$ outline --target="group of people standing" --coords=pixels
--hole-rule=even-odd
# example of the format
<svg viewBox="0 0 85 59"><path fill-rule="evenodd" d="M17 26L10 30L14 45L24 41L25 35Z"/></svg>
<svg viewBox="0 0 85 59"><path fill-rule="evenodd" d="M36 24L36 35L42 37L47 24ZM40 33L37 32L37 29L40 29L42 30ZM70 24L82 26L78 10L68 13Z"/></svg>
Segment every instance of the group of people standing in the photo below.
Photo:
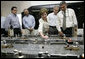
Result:
<svg viewBox="0 0 85 59"><path fill-rule="evenodd" d="M77 20L74 10L70 8L67 8L67 5L65 1L64 1L60 3L60 7L59 6L54 6L53 8L53 12L49 14L47 13L47 9L46 8L42 8L40 11L41 15L41 17L39 21L39 26L38 30L42 38L48 39L46 38L48 38L48 35L46 33L48 32L49 35L51 34L52 35L56 35L54 34L58 35L57 34L61 36L63 36L65 33L66 36L70 36L71 37L73 33L73 30L71 30L75 27L78 27L77 24ZM77 28L75 29L77 32ZM47 32L47 28L49 29L48 30ZM60 8L60 12L59 9L59 7ZM47 27L45 27L47 26L45 25L49 26ZM46 28L46 30L44 29Z"/></svg>
<svg viewBox="0 0 85 59"><path fill-rule="evenodd" d="M48 14L48 10L46 8L42 8L40 9L40 13L39 13L41 17L39 20L39 25L38 30L39 34L41 37L46 39L49 38L49 35L58 35L63 36L64 33L66 36L72 36L72 28L74 27L78 27L77 24L77 20L74 10L70 8L67 8L67 5L65 1L63 1L60 3L60 7L59 6L54 6L53 8L53 12ZM23 31L22 30L21 26L20 25L18 16L16 15L17 13L17 7L12 7L11 10L11 14L7 16L4 24L4 27L6 31L11 28L14 30L14 36L16 36L16 34L22 36ZM30 33L32 33L34 30L35 24L35 20L34 16L33 16L29 14L29 10L28 9L24 9L24 12L25 16L23 18L23 24L25 29ZM60 12L59 9L59 7L60 8ZM3 19L2 17L1 19ZM75 30L77 30L76 28Z"/></svg>

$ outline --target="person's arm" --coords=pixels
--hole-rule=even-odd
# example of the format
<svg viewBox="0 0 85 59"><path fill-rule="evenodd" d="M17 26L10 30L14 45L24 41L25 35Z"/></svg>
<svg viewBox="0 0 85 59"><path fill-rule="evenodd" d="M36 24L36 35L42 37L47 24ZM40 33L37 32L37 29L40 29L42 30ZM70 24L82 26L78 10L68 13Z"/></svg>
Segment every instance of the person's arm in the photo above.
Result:
<svg viewBox="0 0 85 59"><path fill-rule="evenodd" d="M56 25L58 25L56 27L58 31L59 35L61 35L62 37L63 33L61 30L61 25L60 27L61 22L58 14L57 17Z"/></svg>
<svg viewBox="0 0 85 59"><path fill-rule="evenodd" d="M33 30L35 26L35 19L36 18L32 17L32 23L33 21L32 28Z"/></svg>
<svg viewBox="0 0 85 59"><path fill-rule="evenodd" d="M29 27L28 26L25 18L23 18L23 23L24 27L28 29Z"/></svg>
<svg viewBox="0 0 85 59"><path fill-rule="evenodd" d="M6 18L4 17L2 18L1 19L1 28L5 28L4 25L5 27L5 22Z"/></svg>
<svg viewBox="0 0 85 59"><path fill-rule="evenodd" d="M73 16L72 17L73 21L73 25L75 26L72 26L76 29L74 29L77 33L78 25L76 15L74 10L72 8L72 12Z"/></svg>
<svg viewBox="0 0 85 59"><path fill-rule="evenodd" d="M73 16L72 16L74 27L77 26L78 26L77 21L76 15L73 9L72 8L72 12Z"/></svg>
<svg viewBox="0 0 85 59"><path fill-rule="evenodd" d="M22 26L21 21L22 23L21 19L17 16L19 27L22 31Z"/></svg>
<svg viewBox="0 0 85 59"><path fill-rule="evenodd" d="M50 23L50 16L48 14L47 18L47 22Z"/></svg>
<svg viewBox="0 0 85 59"><path fill-rule="evenodd" d="M45 36L43 33L43 24L39 19L39 26L38 31L39 33L42 38L47 39L48 37L49 36Z"/></svg>
<svg viewBox="0 0 85 59"><path fill-rule="evenodd" d="M48 36L44 36L42 32L39 32L40 36L45 39L48 39Z"/></svg>
<svg viewBox="0 0 85 59"><path fill-rule="evenodd" d="M59 32L61 32L60 22L61 21L57 19L56 23L56 27Z"/></svg>
<svg viewBox="0 0 85 59"><path fill-rule="evenodd" d="M4 23L5 30L6 30L7 32L10 27L10 22L11 20L9 15L7 18L6 16L6 19Z"/></svg>

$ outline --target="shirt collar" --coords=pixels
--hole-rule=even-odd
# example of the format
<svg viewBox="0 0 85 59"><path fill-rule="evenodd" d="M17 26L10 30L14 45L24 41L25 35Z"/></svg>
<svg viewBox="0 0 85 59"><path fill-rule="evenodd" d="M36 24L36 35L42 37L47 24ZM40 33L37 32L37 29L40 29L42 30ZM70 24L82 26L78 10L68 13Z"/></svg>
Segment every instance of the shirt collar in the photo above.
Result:
<svg viewBox="0 0 85 59"><path fill-rule="evenodd" d="M48 22L46 21L45 21L41 18L43 22Z"/></svg>
<svg viewBox="0 0 85 59"><path fill-rule="evenodd" d="M68 10L67 7L65 11L67 14ZM63 12L62 9L61 11Z"/></svg>
<svg viewBox="0 0 85 59"><path fill-rule="evenodd" d="M55 15L53 11L53 15ZM56 15L57 15L57 14Z"/></svg>
<svg viewBox="0 0 85 59"><path fill-rule="evenodd" d="M24 15L27 17L29 17L30 13L29 15Z"/></svg>
<svg viewBox="0 0 85 59"><path fill-rule="evenodd" d="M16 17L18 15L11 13L12 15Z"/></svg>

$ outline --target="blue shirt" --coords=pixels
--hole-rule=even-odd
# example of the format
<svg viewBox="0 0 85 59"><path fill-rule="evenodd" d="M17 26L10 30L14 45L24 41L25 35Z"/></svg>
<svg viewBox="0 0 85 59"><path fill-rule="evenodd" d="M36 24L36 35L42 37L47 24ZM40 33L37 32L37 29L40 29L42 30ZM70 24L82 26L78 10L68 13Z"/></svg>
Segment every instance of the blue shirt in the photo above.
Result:
<svg viewBox="0 0 85 59"><path fill-rule="evenodd" d="M13 28L20 28L20 25L18 16L13 14L12 12L11 14L7 16L5 23L5 27L6 29L10 28L11 24Z"/></svg>
<svg viewBox="0 0 85 59"><path fill-rule="evenodd" d="M31 15L27 15L29 16L24 16L23 19L23 23L24 27L28 29L29 28L34 28L35 24L35 18Z"/></svg>
<svg viewBox="0 0 85 59"><path fill-rule="evenodd" d="M5 17L1 16L1 28L6 28L4 27L5 21Z"/></svg>

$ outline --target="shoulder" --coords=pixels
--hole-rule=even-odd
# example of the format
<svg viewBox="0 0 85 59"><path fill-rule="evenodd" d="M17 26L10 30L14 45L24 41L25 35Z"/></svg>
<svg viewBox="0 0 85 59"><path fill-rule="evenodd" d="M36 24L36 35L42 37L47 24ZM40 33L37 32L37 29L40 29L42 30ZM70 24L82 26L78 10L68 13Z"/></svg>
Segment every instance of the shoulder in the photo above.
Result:
<svg viewBox="0 0 85 59"><path fill-rule="evenodd" d="M12 15L10 14L5 18L9 18L7 19L12 18Z"/></svg>
<svg viewBox="0 0 85 59"><path fill-rule="evenodd" d="M49 16L53 15L53 11L52 13L49 13L48 16Z"/></svg>
<svg viewBox="0 0 85 59"><path fill-rule="evenodd" d="M68 10L71 11L75 11L71 8L66 9Z"/></svg>
<svg viewBox="0 0 85 59"><path fill-rule="evenodd" d="M11 17L13 15L10 14L6 17Z"/></svg>
<svg viewBox="0 0 85 59"><path fill-rule="evenodd" d="M41 19L40 17L39 22L42 21L42 17Z"/></svg>
<svg viewBox="0 0 85 59"><path fill-rule="evenodd" d="M33 18L35 17L32 15L28 15Z"/></svg>
<svg viewBox="0 0 85 59"><path fill-rule="evenodd" d="M27 17L25 16L22 18L25 19Z"/></svg>
<svg viewBox="0 0 85 59"><path fill-rule="evenodd" d="M43 22L43 19L41 18L40 17L39 22Z"/></svg>
<svg viewBox="0 0 85 59"><path fill-rule="evenodd" d="M62 12L61 9L58 13L59 14L63 13Z"/></svg>
<svg viewBox="0 0 85 59"><path fill-rule="evenodd" d="M62 11L59 11L57 14L57 16L61 16L62 15Z"/></svg>

